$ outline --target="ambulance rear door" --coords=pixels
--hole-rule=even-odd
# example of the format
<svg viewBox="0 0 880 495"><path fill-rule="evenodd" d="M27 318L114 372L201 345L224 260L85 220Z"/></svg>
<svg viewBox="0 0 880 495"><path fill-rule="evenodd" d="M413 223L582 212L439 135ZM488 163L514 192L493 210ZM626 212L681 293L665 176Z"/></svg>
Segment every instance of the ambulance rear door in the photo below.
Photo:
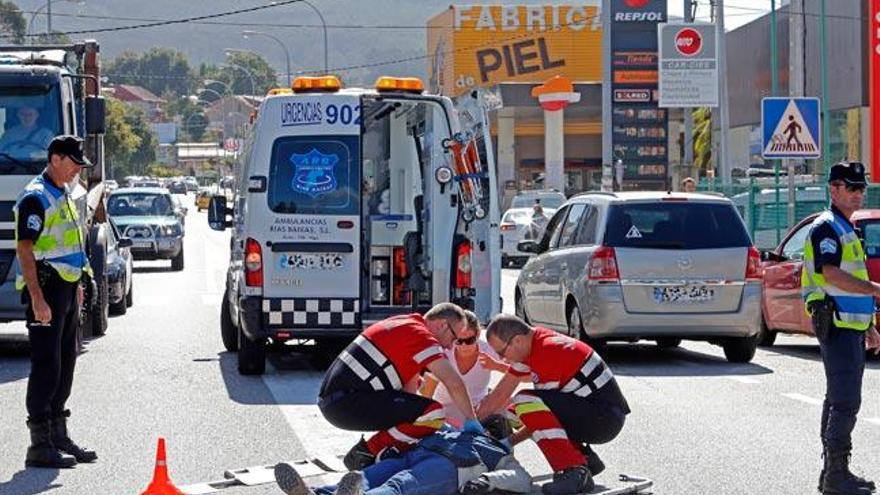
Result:
<svg viewBox="0 0 880 495"><path fill-rule="evenodd" d="M264 264L263 310L270 327L291 328L295 333L297 329L338 331L360 327L361 202L360 197L361 171L361 104L359 95L335 94L308 94L266 99L260 118L277 120L267 162L266 202L254 202L252 214L263 218L265 232L261 233ZM269 149L265 140L263 150Z"/></svg>

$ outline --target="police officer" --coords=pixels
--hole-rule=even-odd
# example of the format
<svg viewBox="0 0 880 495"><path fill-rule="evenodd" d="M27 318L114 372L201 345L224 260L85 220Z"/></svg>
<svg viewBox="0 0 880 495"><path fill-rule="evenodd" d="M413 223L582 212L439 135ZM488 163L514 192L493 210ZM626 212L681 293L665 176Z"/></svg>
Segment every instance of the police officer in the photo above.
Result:
<svg viewBox="0 0 880 495"><path fill-rule="evenodd" d="M874 483L852 474L848 468L852 448L851 435L861 403L862 380L865 363L865 349L880 348L880 338L874 325L874 297L880 297L880 284L869 281L862 243L849 217L862 206L866 186L864 166L857 162L843 162L833 165L829 175L831 206L814 220L804 247L804 266L802 274L802 289L807 311L811 315L813 328L819 342L826 375L826 393L820 427L823 446L824 467L820 475L819 490L825 494L870 494L875 488Z"/></svg>
<svg viewBox="0 0 880 495"><path fill-rule="evenodd" d="M82 140L75 136L60 135L54 138L48 146L48 164L45 170L28 184L20 195L14 208L16 225L16 251L20 271L17 275L16 285L26 306L26 321L31 348L31 369L27 389L26 402L31 441L26 457L26 466L68 468L79 462L93 462L98 458L94 452L80 447L69 438L66 423L70 413L65 407L71 389L78 347L77 338L82 291L79 283L83 273L90 273L84 249L82 231L74 204L69 196L68 184L78 178L82 169L94 166L83 156Z"/></svg>

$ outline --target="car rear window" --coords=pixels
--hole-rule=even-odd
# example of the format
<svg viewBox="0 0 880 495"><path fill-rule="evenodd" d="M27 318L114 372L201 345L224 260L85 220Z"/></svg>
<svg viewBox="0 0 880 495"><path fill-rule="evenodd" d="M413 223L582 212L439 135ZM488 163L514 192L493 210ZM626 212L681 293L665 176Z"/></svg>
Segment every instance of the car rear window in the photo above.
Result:
<svg viewBox="0 0 880 495"><path fill-rule="evenodd" d="M665 249L707 249L751 246L751 240L740 217L733 206L728 204L692 202L651 202L649 203L628 203L612 205L610 209L604 244L613 247L623 247Z"/></svg>
<svg viewBox="0 0 880 495"><path fill-rule="evenodd" d="M865 221L859 222L859 226L861 229L863 234L865 251L868 258L880 258L880 221L876 220L871 221Z"/></svg>
<svg viewBox="0 0 880 495"><path fill-rule="evenodd" d="M506 212L501 222L510 223L522 223L526 222L531 216L531 210L520 210L516 211L510 211Z"/></svg>
<svg viewBox="0 0 880 495"><path fill-rule="evenodd" d="M558 209L565 201L565 197L560 194L533 194L531 195L520 195L513 198L511 206L513 208L531 208L537 201L545 208Z"/></svg>

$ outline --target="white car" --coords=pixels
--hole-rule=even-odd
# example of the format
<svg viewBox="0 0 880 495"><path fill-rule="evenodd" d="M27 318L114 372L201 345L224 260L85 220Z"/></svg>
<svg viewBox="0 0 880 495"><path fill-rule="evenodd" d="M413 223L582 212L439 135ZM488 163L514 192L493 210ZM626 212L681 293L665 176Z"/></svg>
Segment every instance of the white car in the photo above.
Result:
<svg viewBox="0 0 880 495"><path fill-rule="evenodd" d="M509 208L503 216L500 225L502 252L502 267L513 266L522 266L535 254L521 252L517 250L517 244L521 241L527 239L527 234L532 223L533 207ZM549 208L545 208L544 213L548 220L552 217L556 210Z"/></svg>

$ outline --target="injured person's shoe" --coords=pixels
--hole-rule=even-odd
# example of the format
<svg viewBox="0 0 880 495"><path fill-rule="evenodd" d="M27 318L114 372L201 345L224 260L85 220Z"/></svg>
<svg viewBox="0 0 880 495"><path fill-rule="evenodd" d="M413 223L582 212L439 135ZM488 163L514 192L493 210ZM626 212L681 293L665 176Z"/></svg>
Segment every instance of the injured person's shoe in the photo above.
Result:
<svg viewBox="0 0 880 495"><path fill-rule="evenodd" d="M350 471L356 471L361 470L374 464L377 461L375 455L371 453L364 438L361 437L360 441L352 447L344 457L343 462L346 468Z"/></svg>
<svg viewBox="0 0 880 495"><path fill-rule="evenodd" d="M287 495L314 495L314 493L305 483L302 478L293 466L287 463L278 463L274 469L274 474L276 482L281 490Z"/></svg>
<svg viewBox="0 0 880 495"><path fill-rule="evenodd" d="M542 493L546 495L575 495L592 491L595 485L587 466L583 465L568 468L553 474L553 480L542 486Z"/></svg>
<svg viewBox="0 0 880 495"><path fill-rule="evenodd" d="M364 493L363 487L364 483L363 473L360 471L352 471L345 474L340 480L335 491L335 495L363 495Z"/></svg>

